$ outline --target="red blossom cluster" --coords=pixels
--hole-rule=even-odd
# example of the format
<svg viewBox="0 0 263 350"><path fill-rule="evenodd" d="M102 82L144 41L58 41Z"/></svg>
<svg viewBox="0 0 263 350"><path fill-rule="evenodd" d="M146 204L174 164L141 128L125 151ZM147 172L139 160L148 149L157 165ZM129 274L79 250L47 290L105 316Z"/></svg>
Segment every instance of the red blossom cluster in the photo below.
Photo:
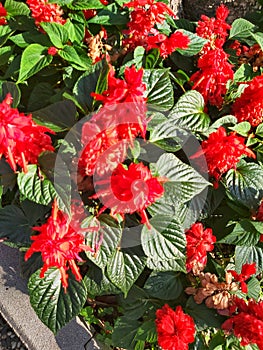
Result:
<svg viewBox="0 0 263 350"><path fill-rule="evenodd" d="M0 25L4 25L7 24L6 15L7 17L7 12L3 5L0 2Z"/></svg>
<svg viewBox="0 0 263 350"><path fill-rule="evenodd" d="M234 73L232 69L232 65L228 62L228 56L223 49L223 45L228 35L228 31L231 27L225 21L229 12L227 8L223 5L222 5L217 8L216 14L216 18L209 18L203 15L197 26L196 32L199 36L209 40L204 46L197 64L199 70L192 75L190 79L193 84L192 88L198 91L203 95L205 102L215 106L221 109L223 102L223 98L226 92L226 82L233 79Z"/></svg>
<svg viewBox="0 0 263 350"><path fill-rule="evenodd" d="M195 326L194 321L191 316L184 313L181 306L177 306L174 311L169 305L165 304L162 308L157 310L156 315L156 324L158 339L158 345L164 350L188 350L188 345L194 341L195 337Z"/></svg>
<svg viewBox="0 0 263 350"><path fill-rule="evenodd" d="M136 70L134 66L125 68L124 79L115 78L115 72L112 66L108 76L108 88L101 94L92 93L93 97L102 102L104 107L87 122L84 125L82 131L82 143L84 146L79 162L79 168L81 174L90 176L94 174L95 166L97 172L101 175L113 170L124 159L128 144L132 144L134 139L139 135L145 138L146 128L146 99L144 96L146 89L146 84L142 82L143 73L143 69ZM104 157L100 159L101 169L99 169L98 161L100 157L104 156L109 157L108 153L104 154L108 149L110 152L110 162L108 158L107 165L103 164Z"/></svg>
<svg viewBox="0 0 263 350"><path fill-rule="evenodd" d="M84 244L84 235L80 232L79 221L75 221L80 217L76 217L76 213L73 209L73 214L74 222L71 221L70 218L57 207L57 202L55 201L52 208L52 212L46 223L38 227L33 227L33 229L40 232L37 236L31 236L32 243L25 255L25 260L27 260L36 252L41 252L42 258L44 265L41 270L40 277L43 278L45 273L49 268L54 267L58 268L60 271L62 285L66 291L68 284L68 277L67 270L70 268L78 281L82 279L80 272L75 260L82 261L79 255L80 251L87 250L91 251L91 248Z"/></svg>
<svg viewBox="0 0 263 350"><path fill-rule="evenodd" d="M133 49L139 46L143 46L147 51L154 48L159 49L161 57L165 58L177 49L186 49L190 41L188 37L181 32L177 31L169 36L162 34L155 28L156 24L161 24L165 21L166 15L175 16L171 9L165 4L161 2L156 2L153 0L134 0L123 5L133 9L130 15L130 21L127 25L129 29L123 32L127 37L123 42L124 45L129 47L129 49Z"/></svg>
<svg viewBox="0 0 263 350"><path fill-rule="evenodd" d="M220 179L222 175L231 169L235 169L242 155L250 157L255 158L255 154L245 145L245 137L237 136L235 132L231 132L228 136L224 127L219 127L217 131L214 132L209 135L208 139L202 142L202 149L193 155L192 158L196 158L203 154L205 155L207 163L209 173L215 180L215 186L217 186Z"/></svg>
<svg viewBox="0 0 263 350"><path fill-rule="evenodd" d="M63 13L63 11L59 5L52 3L50 3L46 0L27 0L26 2L29 7L31 11L31 14L35 21L36 26L39 26L41 22L54 22L62 24L65 24L66 20L62 17Z"/></svg>
<svg viewBox="0 0 263 350"><path fill-rule="evenodd" d="M213 234L211 228L204 229L203 224L199 222L192 225L190 229L186 231L186 239L187 243L186 248L186 257L187 255L186 264L186 268L187 272L193 271L196 275L197 274L204 269L207 263L207 252L214 250L214 243L216 242L216 238Z"/></svg>
<svg viewBox="0 0 263 350"><path fill-rule="evenodd" d="M32 115L27 116L20 112L16 109L11 107L12 99L11 95L8 93L4 100L0 104L0 159L3 155L6 160L15 172L17 169L17 165L23 168L24 173L27 171L27 164L37 164L39 155L44 151L54 151L50 136L45 133L47 132L52 133L54 132L46 127L37 125L32 119Z"/></svg>
<svg viewBox="0 0 263 350"><path fill-rule="evenodd" d="M228 270L229 273L234 277L235 281L240 282L241 289L243 293L247 293L248 291L247 285L246 285L245 281L255 274L257 269L256 268L256 263L250 263L252 264L247 263L242 266L241 272L239 275L236 271L232 270Z"/></svg>
<svg viewBox="0 0 263 350"><path fill-rule="evenodd" d="M263 301L256 302L256 301L251 299L247 303L244 299L235 298L234 305L230 309L231 317L222 324L222 329L229 333L229 332L233 332L236 337L241 338L241 345L244 346L252 344L257 344L259 350L263 350Z"/></svg>
<svg viewBox="0 0 263 350"><path fill-rule="evenodd" d="M254 77L250 82L246 82L247 86L244 90L240 97L236 99L232 107L232 113L235 115L239 122L247 121L253 126L258 126L263 120L263 75Z"/></svg>
<svg viewBox="0 0 263 350"><path fill-rule="evenodd" d="M148 167L141 163L136 164L132 162L128 167L121 164L118 165L112 173L108 181L101 185L95 197L99 197L105 208L110 208L113 216L118 213L122 215L124 214L138 212L142 219L141 223L146 223L149 229L150 226L145 209L163 195L164 191L162 184L164 182L161 178L153 177Z"/></svg>

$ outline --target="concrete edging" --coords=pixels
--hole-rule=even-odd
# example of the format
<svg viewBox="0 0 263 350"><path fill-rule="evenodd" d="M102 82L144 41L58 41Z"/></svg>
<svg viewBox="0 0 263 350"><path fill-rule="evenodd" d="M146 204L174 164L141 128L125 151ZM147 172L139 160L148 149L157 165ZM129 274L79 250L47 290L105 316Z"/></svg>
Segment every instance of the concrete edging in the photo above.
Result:
<svg viewBox="0 0 263 350"><path fill-rule="evenodd" d="M82 322L77 318L73 319L70 323L60 330L56 336L40 321L30 304L26 281L20 277L19 271L19 254L17 249L9 247L0 242L0 312L24 344L31 350L86 350L101 349L92 337L92 332L86 328Z"/></svg>

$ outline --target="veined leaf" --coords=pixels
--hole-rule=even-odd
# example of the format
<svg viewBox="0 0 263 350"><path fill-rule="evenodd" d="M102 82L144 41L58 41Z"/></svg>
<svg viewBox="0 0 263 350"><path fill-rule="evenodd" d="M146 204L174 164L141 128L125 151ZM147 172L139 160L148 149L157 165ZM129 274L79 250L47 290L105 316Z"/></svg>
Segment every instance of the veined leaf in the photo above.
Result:
<svg viewBox="0 0 263 350"><path fill-rule="evenodd" d="M182 29L178 30L181 32L185 35L190 39L190 43L189 43L187 48L185 49L179 49L175 50L178 51L181 55L186 56L193 56L199 53L207 41L206 39L202 38L196 34L193 33L189 31Z"/></svg>
<svg viewBox="0 0 263 350"><path fill-rule="evenodd" d="M235 270L239 273L240 273L243 265L247 263L256 263L257 270L257 274L263 271L263 252L262 248L255 246L236 246L235 253L235 266L236 266Z"/></svg>
<svg viewBox="0 0 263 350"><path fill-rule="evenodd" d="M30 301L33 308L42 322L55 334L74 317L78 315L86 300L87 296L87 292L86 287L83 281L78 282L70 271L69 273L67 293L64 290L61 281L60 269L55 268L50 268L45 273L44 279L39 277L40 270L37 271L30 277L28 285L30 297Z"/></svg>
<svg viewBox="0 0 263 350"><path fill-rule="evenodd" d="M35 74L48 65L52 62L53 58L52 56L47 54L47 47L45 47L39 44L35 43L30 45L23 51L22 55L20 68L19 75L17 83L19 83L23 82Z"/></svg>
<svg viewBox="0 0 263 350"><path fill-rule="evenodd" d="M69 35L67 30L66 29L62 24L53 22L54 23L47 22L43 22L42 21L41 26L44 30L48 36L53 45L57 48L63 48L69 39Z"/></svg>
<svg viewBox="0 0 263 350"><path fill-rule="evenodd" d="M235 245L246 246L253 246L257 244L259 240L260 236L263 232L263 223L261 222L253 221L245 219L237 223L234 228L232 232L221 240L220 239L220 243L235 244Z"/></svg>
<svg viewBox="0 0 263 350"><path fill-rule="evenodd" d="M251 30L255 27L254 24L253 24L245 19L241 18L238 18L232 23L229 35L229 39L233 39L234 38L239 39L243 39L248 37L251 35L250 30Z"/></svg>

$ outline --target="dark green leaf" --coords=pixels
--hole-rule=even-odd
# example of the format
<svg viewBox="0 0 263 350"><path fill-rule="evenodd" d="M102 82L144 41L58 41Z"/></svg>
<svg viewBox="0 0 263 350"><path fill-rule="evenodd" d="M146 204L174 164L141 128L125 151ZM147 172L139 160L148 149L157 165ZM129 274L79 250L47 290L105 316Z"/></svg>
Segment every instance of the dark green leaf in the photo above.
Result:
<svg viewBox="0 0 263 350"><path fill-rule="evenodd" d="M66 100L64 101L60 101L50 105L44 108L33 112L32 115L37 124L43 125L47 127L56 132L60 132L68 130L76 123L76 114L77 112L75 104L72 101Z"/></svg>
<svg viewBox="0 0 263 350"><path fill-rule="evenodd" d="M142 272L146 264L146 258L141 250L142 249L128 248L124 249L116 249L112 256L107 267L107 272L110 279L118 288L122 290L125 297L134 283L138 278Z"/></svg>
<svg viewBox="0 0 263 350"><path fill-rule="evenodd" d="M242 64L236 71L234 75L234 82L245 82L251 80L253 77L253 69L251 65L247 64Z"/></svg>
<svg viewBox="0 0 263 350"><path fill-rule="evenodd" d="M243 265L247 263L256 263L257 270L257 274L263 271L263 250L260 248L256 246L236 246L235 253L235 264L236 268L235 270L239 273L240 273Z"/></svg>
<svg viewBox="0 0 263 350"><path fill-rule="evenodd" d="M164 185L165 190L171 193L175 196L177 196L178 200L182 202L186 202L190 200L195 196L204 190L209 184L194 168L184 163L178 158L174 155L170 153L164 153L159 159L156 164L156 169L158 174L168 180Z"/></svg>
<svg viewBox="0 0 263 350"><path fill-rule="evenodd" d="M55 92L51 84L50 84L46 82L40 82L39 84L35 85L32 91L28 100L28 111L32 112L45 107L49 104L50 104L51 99Z"/></svg>
<svg viewBox="0 0 263 350"><path fill-rule="evenodd" d="M12 242L21 243L30 243L30 237L32 234L32 230L28 219L25 215L21 209L14 205L9 205L0 209L0 238L8 237Z"/></svg>
<svg viewBox="0 0 263 350"><path fill-rule="evenodd" d="M222 323L224 322L225 318L219 315L216 309L210 309L204 304L197 304L192 297L190 297L187 302L186 307L186 311L194 320L198 331L204 330L205 329L209 327L217 328L221 328Z"/></svg>
<svg viewBox="0 0 263 350"><path fill-rule="evenodd" d="M253 275L247 284L248 290L248 298L252 298L258 301L261 291L260 281L255 277Z"/></svg>
<svg viewBox="0 0 263 350"><path fill-rule="evenodd" d="M194 90L186 92L182 97L181 96L175 106L170 113L168 117L171 122L176 124L177 126L185 129L191 131L203 131L207 129L210 123L210 119L208 115L204 111L204 100L201 94Z"/></svg>
<svg viewBox="0 0 263 350"><path fill-rule="evenodd" d="M136 341L135 339L138 327L140 326L140 322L135 320L131 320L128 318L124 316L118 318L114 326L114 330L112 336L112 340L113 346L120 347L129 350L134 350L135 348Z"/></svg>
<svg viewBox="0 0 263 350"><path fill-rule="evenodd" d="M257 164L253 163L247 163L243 161L240 165L238 165L236 170L229 170L226 176L226 185L232 197L239 202L246 206L250 208L257 208L263 196L263 170L261 166Z"/></svg>
<svg viewBox="0 0 263 350"><path fill-rule="evenodd" d="M263 233L263 223L261 222L252 221L245 219L242 220L236 224L232 232L221 240L220 242L222 243L233 244L243 246L253 246L257 244L259 240L261 233Z"/></svg>
<svg viewBox="0 0 263 350"><path fill-rule="evenodd" d="M86 286L88 294L91 297L95 297L105 295L118 294L122 292L109 280L105 273L103 273L101 269L94 265L93 265L91 266L90 266L84 278L84 282Z"/></svg>
<svg viewBox="0 0 263 350"><path fill-rule="evenodd" d="M92 18L87 21L88 23L112 26L117 25L115 26L125 25L129 20L128 12L117 8L113 3L112 5L107 8L100 11L98 13L95 17Z"/></svg>
<svg viewBox="0 0 263 350"><path fill-rule="evenodd" d="M166 300L173 300L179 297L183 290L183 286L179 274L172 271L166 271L164 272L152 272L144 285L144 289L148 292L150 296Z"/></svg>
<svg viewBox="0 0 263 350"><path fill-rule="evenodd" d="M89 220L88 231L86 235L86 244L96 251L96 253L87 251L86 252L87 257L95 264L103 270L109 262L117 247L120 243L121 238L122 234L122 230L115 220L108 215L102 215L99 217L99 221L95 219L93 220ZM82 227L85 228L88 226L83 223ZM100 243L99 249L97 246L99 241ZM96 228L92 231L92 227Z"/></svg>
<svg viewBox="0 0 263 350"><path fill-rule="evenodd" d="M146 84L147 88L147 102L150 106L159 110L168 110L172 108L174 103L173 88L171 82L169 73L169 69L145 69L144 71L143 80Z"/></svg>
<svg viewBox="0 0 263 350"><path fill-rule="evenodd" d="M39 204L48 205L51 203L54 198L56 193L52 184L43 174L41 174L40 170L38 171L37 165L28 165L28 169L27 173L21 172L18 175L17 181L20 192L26 198L30 200ZM40 174L42 178L39 177Z"/></svg>
<svg viewBox="0 0 263 350"><path fill-rule="evenodd" d="M84 283L76 281L75 277L70 273L69 273L67 293L64 290L61 281L60 269L49 268L45 273L44 278L40 278L38 269L31 277L28 284L31 305L43 323L55 334L74 317L78 315L86 300L87 296L87 291Z"/></svg>
<svg viewBox="0 0 263 350"><path fill-rule="evenodd" d="M12 46L5 46L1 48L0 49L0 66L3 66L7 64L13 52L14 47Z"/></svg>
<svg viewBox="0 0 263 350"><path fill-rule="evenodd" d="M92 61L88 55L87 56L87 52L82 49L77 49L79 48L67 45L62 49L58 51L58 55L62 58L70 63L76 70L92 71Z"/></svg>
<svg viewBox="0 0 263 350"><path fill-rule="evenodd" d="M12 107L15 108L19 105L21 96L21 94L20 90L16 84L12 82L8 81L4 81L1 85L1 93L0 100L3 101L8 93L10 93L12 97Z"/></svg>
<svg viewBox="0 0 263 350"><path fill-rule="evenodd" d="M143 250L148 258L147 266L152 268L152 262L156 263L156 270L166 270L185 271L185 246L186 244L184 232L180 224L172 217L161 215L155 215L150 221L151 228L143 227L141 237Z"/></svg>
<svg viewBox="0 0 263 350"><path fill-rule="evenodd" d="M32 76L51 63L53 58L52 56L47 54L47 47L45 47L39 44L35 43L30 45L23 51L22 56L18 80L17 84L23 82Z"/></svg>

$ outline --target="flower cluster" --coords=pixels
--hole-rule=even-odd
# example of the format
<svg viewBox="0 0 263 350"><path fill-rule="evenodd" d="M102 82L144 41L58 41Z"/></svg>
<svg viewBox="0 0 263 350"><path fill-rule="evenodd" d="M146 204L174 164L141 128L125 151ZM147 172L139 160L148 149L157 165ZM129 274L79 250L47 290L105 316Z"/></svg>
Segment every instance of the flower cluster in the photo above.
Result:
<svg viewBox="0 0 263 350"><path fill-rule="evenodd" d="M53 151L54 149L52 145L51 138L46 133L52 133L54 132L46 127L37 125L32 119L31 115L27 116L20 112L16 109L11 107L12 101L11 94L7 94L4 100L0 103L0 159L3 155L6 160L15 172L18 164L26 173L27 169L27 164L37 164L39 155L44 151Z"/></svg>
<svg viewBox="0 0 263 350"><path fill-rule="evenodd" d="M244 299L235 298L234 304L231 308L232 314L230 318L223 323L222 328L224 330L227 332L233 332L235 336L241 338L241 345L244 346L251 344L256 344L260 350L263 350L263 301L256 302L255 300L250 300L246 303Z"/></svg>
<svg viewBox="0 0 263 350"><path fill-rule="evenodd" d="M248 121L254 127L259 125L263 120L263 80L263 76L261 75L255 77L250 81L246 83L247 85L240 97L236 99L232 107L232 111L238 120L240 122L244 121Z"/></svg>
<svg viewBox="0 0 263 350"><path fill-rule="evenodd" d="M209 173L215 180L215 186L217 186L218 182L224 173L231 169L235 169L242 155L250 157L255 158L255 154L245 145L245 140L242 136L238 136L232 131L228 136L224 127L220 127L217 131L214 132L209 135L208 139L202 142L202 150L197 152L192 158L197 157L204 153L206 158Z"/></svg>
<svg viewBox="0 0 263 350"><path fill-rule="evenodd" d="M146 126L146 99L144 96L146 89L146 85L142 82L143 73L143 69L136 70L134 66L125 68L124 79L115 78L115 71L111 65L108 77L108 88L101 94L91 93L94 98L102 102L104 107L87 122L84 125L82 131L82 143L84 146L79 162L80 172L89 176L93 175L96 166L99 174L105 173L115 168L118 164L124 160L128 144L132 144L134 139L139 135L145 138ZM101 156L105 155L105 151L110 151L110 156L111 160L108 159L107 165L103 164L100 172L98 165L98 161ZM103 163L101 158L100 163Z"/></svg>
<svg viewBox="0 0 263 350"><path fill-rule="evenodd" d="M153 177L148 167L140 163L136 164L132 163L127 167L122 164L119 164L112 173L110 179L104 184L98 186L96 197L99 197L105 208L110 208L113 216L118 213L122 214L138 212L142 218L142 223L146 223L149 228L150 226L145 209L163 195L164 191L162 184L164 180L157 177Z"/></svg>
<svg viewBox="0 0 263 350"><path fill-rule="evenodd" d="M161 57L165 58L178 48L182 49L186 49L190 41L188 37L181 32L177 31L169 36L159 32L155 27L157 24L161 24L165 21L166 15L174 16L172 10L165 4L161 2L154 2L154 0L141 1L135 0L125 4L126 7L133 9L130 15L131 19L127 25L129 29L124 31L124 34L128 36L123 42L124 45L129 47L131 50L139 46L143 46L147 51L154 48L159 49Z"/></svg>
<svg viewBox="0 0 263 350"><path fill-rule="evenodd" d="M49 268L54 267L58 268L60 272L62 285L66 291L68 284L68 277L67 270L70 268L78 281L82 279L80 272L75 260L82 261L79 255L80 252L84 250L92 250L84 244L84 236L81 232L78 222L71 222L70 218L57 207L57 202L55 201L53 205L51 215L45 224L38 227L33 227L33 229L40 232L39 235L31 236L32 244L25 254L25 259L27 260L36 252L41 252L41 254L44 265L41 270L40 277L43 278L45 273Z"/></svg>
<svg viewBox="0 0 263 350"><path fill-rule="evenodd" d="M48 1L44 0L27 0L26 2L29 7L31 11L31 14L35 21L36 26L39 26L41 22L54 22L62 24L65 24L66 20L62 17L63 13L63 11L60 7L60 6L54 3L49 3Z"/></svg>
<svg viewBox="0 0 263 350"><path fill-rule="evenodd" d="M197 274L205 268L207 261L207 252L212 251L214 247L214 243L216 242L216 237L212 233L212 229L208 228L204 229L203 224L199 222L192 225L190 229L186 231L186 241L187 239L186 254L187 258L186 263L186 268L188 272L193 270L194 274Z"/></svg>
<svg viewBox="0 0 263 350"><path fill-rule="evenodd" d="M226 86L228 80L232 80L234 75L233 66L228 61L229 55L224 52L223 45L228 35L228 31L230 27L225 21L229 12L227 8L223 5L218 7L216 14L216 18L209 18L203 15L198 23L196 31L199 36L209 40L204 46L197 64L199 70L191 76L190 80L193 84L192 88L198 91L203 95L205 102L215 106L221 109L223 102L223 98L227 91Z"/></svg>
<svg viewBox="0 0 263 350"><path fill-rule="evenodd" d="M192 317L184 313L181 306L177 306L174 311L169 305L165 304L162 308L157 310L156 315L156 325L158 337L158 343L163 350L188 350L188 345L194 341L195 337L195 325Z"/></svg>

